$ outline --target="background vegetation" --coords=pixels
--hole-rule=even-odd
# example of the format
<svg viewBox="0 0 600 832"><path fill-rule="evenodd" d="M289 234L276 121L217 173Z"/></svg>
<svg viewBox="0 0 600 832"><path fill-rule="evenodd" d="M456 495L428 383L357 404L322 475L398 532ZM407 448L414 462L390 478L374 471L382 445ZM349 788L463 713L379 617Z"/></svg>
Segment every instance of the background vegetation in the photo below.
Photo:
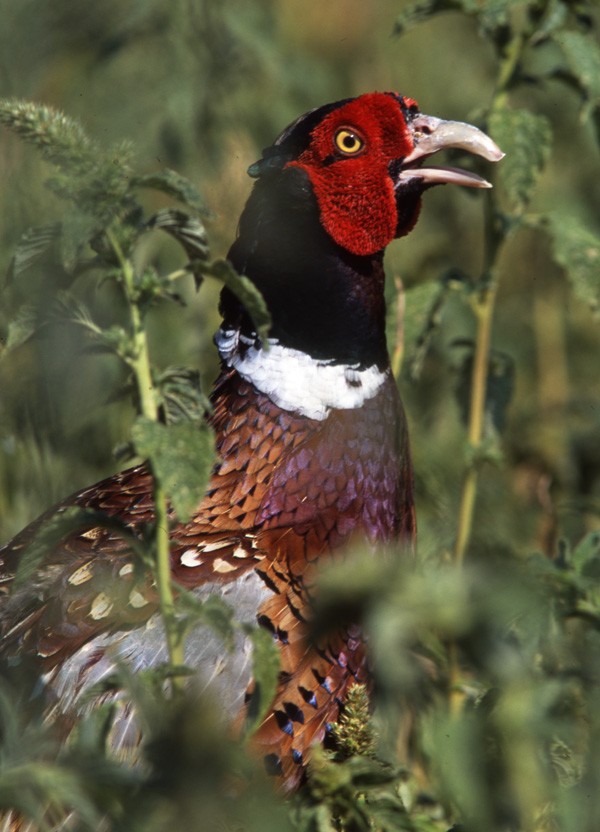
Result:
<svg viewBox="0 0 600 832"><path fill-rule="evenodd" d="M81 123L103 156L103 191L73 192L46 159L3 129L0 145L0 273L7 273L0 313L0 540L7 539L54 501L122 466L112 450L129 442L136 409L120 395L133 366L111 354L91 354L84 327L71 321L74 302L104 328L132 323L118 280L91 280L75 272L93 229L84 221L95 209L129 197L136 183L107 187L126 161L139 177L174 168L197 186L214 216L207 224L212 254L224 257L250 186L245 169L288 121L314 105L374 89L396 89L417 99L425 113L483 123L508 153L489 196L442 187L426 195L418 227L388 250L390 340L411 425L420 534L417 564L372 565L357 553L356 585L332 573L325 576L323 623L361 608L372 639L379 694L375 719L377 759L369 757L370 737L359 739L360 755L340 764L318 758L307 791L289 808L260 786L233 797L222 781L248 764L221 739L203 710L184 704L166 711L143 689L135 693L153 726L146 770L131 772L102 755L102 718L66 752L57 750L51 735L7 697L1 706L0 802L37 817L52 794L50 823L73 806L82 827L96 828L103 812L116 829L162 829L179 822L198 828L447 830L455 823L468 830L598 830L600 823L599 605L600 391L597 375L600 242L598 158L600 75L597 5L573 0L427 0L423 3L283 0L175 0L103 0L94 4L0 0L0 96L52 104ZM206 279L197 293L191 273L176 282L183 303L145 304L149 351L157 369L183 365L200 368L206 389L217 370L212 338L219 280ZM141 273L169 275L186 262L169 234L128 236L125 257ZM64 221L62 244L29 263L33 242L21 238L30 226L48 226ZM165 181L135 197L147 218L171 202ZM186 189L183 201L197 217L197 199ZM159 281L147 290L166 297L169 287ZM137 424L137 450L151 442ZM357 695L355 723L364 723L363 704ZM105 249L104 277L115 269ZM65 193L78 208L65 212ZM67 316L62 291L71 290Z"/></svg>

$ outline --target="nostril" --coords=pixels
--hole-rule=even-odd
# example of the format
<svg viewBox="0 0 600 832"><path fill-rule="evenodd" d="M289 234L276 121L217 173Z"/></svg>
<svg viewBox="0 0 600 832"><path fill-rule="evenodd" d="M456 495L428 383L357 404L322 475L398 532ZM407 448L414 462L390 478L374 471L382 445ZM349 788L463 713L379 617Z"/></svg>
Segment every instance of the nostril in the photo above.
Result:
<svg viewBox="0 0 600 832"><path fill-rule="evenodd" d="M420 137L429 136L436 132L441 123L441 119L423 114L419 114L412 122L412 128L414 135Z"/></svg>

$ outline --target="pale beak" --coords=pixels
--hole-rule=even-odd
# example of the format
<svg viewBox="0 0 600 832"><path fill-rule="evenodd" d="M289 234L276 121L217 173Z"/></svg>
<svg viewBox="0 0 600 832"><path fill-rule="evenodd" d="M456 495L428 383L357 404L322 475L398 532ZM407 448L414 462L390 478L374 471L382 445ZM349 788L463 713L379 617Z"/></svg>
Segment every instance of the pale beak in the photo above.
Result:
<svg viewBox="0 0 600 832"><path fill-rule="evenodd" d="M413 133L414 149L402 161L402 166L397 179L396 187L416 178L427 185L451 183L468 187L491 188L492 184L475 173L457 168L432 166L422 167L418 166L421 161L440 150L451 148L461 149L482 157L488 161L496 162L502 159L505 155L490 137L477 128L467 123L443 120L435 117L420 114L415 116L410 125Z"/></svg>

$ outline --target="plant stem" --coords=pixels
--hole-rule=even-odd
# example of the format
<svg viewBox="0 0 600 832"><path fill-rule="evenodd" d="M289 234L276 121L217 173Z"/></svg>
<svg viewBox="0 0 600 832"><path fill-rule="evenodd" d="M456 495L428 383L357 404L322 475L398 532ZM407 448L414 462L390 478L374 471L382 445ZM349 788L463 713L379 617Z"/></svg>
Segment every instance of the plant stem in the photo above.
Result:
<svg viewBox="0 0 600 832"><path fill-rule="evenodd" d="M168 511L166 494L160 480L153 471L154 488L153 493L155 510L156 577L160 608L165 630L170 664L174 667L183 666L185 662L184 653L184 641L177 627L174 598L171 583L170 547Z"/></svg>
<svg viewBox="0 0 600 832"><path fill-rule="evenodd" d="M486 390L493 318L497 289L496 266L502 245L508 231L499 223L496 199L493 192L488 192L485 207L485 246L483 276L480 281L480 290L472 302L477 325L471 382L471 390L467 437L472 456L464 476L460 501L457 530L454 548L454 559L458 567L462 565L471 536L478 481L478 460L484 439ZM506 48L498 69L496 87L489 112L504 104L528 41L526 33L517 32Z"/></svg>
<svg viewBox="0 0 600 832"><path fill-rule="evenodd" d="M477 323L470 392L470 401L467 436L471 456L464 474L459 506L457 528L453 554L456 566L461 569L471 536L479 475L479 459L484 441L485 423L485 403L493 318L497 288L497 283L494 273L494 266L504 236L496 232L493 211L493 203L490 195L487 202L486 221L486 238L488 242L486 259L488 266L482 279L482 288L473 301L473 308ZM457 645L454 641L449 647L449 703L451 712L456 714L460 712L464 698L460 685L460 664Z"/></svg>
<svg viewBox="0 0 600 832"><path fill-rule="evenodd" d="M477 326L471 384L471 392L467 438L469 447L474 457L471 461L464 475L458 517L457 533L454 549L454 559L458 567L462 565L471 534L479 471L477 455L481 448L484 436L485 418L485 403L491 336L496 293L496 285L493 281L473 304L477 322Z"/></svg>
<svg viewBox="0 0 600 832"><path fill-rule="evenodd" d="M502 60L500 64L493 102L493 106L497 106L504 103L507 96L507 92L510 87L527 43L527 36L525 32L518 32L511 40L507 47Z"/></svg>
<svg viewBox="0 0 600 832"><path fill-rule="evenodd" d="M453 555L457 568L462 567L471 537L479 476L479 461L485 437L485 410L488 372L493 319L497 289L496 267L501 247L508 231L499 223L496 199L493 192L488 192L485 204L484 257L484 267L478 293L473 299L473 309L476 320L476 331L470 391L470 400L467 435L470 457L463 477ZM514 79L527 43L527 36L521 32L516 34L508 45L500 62L495 90L490 110L505 104L508 92ZM455 714L460 712L464 698L460 683L461 679L459 651L455 641L449 645L448 661L449 665L449 701L450 711Z"/></svg>
<svg viewBox="0 0 600 832"><path fill-rule="evenodd" d="M114 234L109 229L107 233L112 247L119 261L130 320L132 335L132 351L128 362L134 375L141 415L152 421L158 421L158 403L152 378L148 340L135 286L135 271L132 263L124 254L119 242ZM170 545L167 496L159 476L151 465L153 480L153 496L155 511L156 580L160 609L164 626L170 665L175 667L184 665L184 644L176 623L174 597L171 584Z"/></svg>

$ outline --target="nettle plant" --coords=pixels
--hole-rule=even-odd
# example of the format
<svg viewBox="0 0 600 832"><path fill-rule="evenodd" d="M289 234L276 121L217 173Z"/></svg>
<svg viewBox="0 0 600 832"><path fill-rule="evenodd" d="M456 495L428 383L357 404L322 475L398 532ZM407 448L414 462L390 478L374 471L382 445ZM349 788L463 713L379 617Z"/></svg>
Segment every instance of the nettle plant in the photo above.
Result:
<svg viewBox="0 0 600 832"><path fill-rule="evenodd" d="M0 120L17 135L36 146L56 173L46 184L71 207L60 222L28 230L15 252L8 275L13 282L38 259L58 256L64 275L73 285L79 280L110 281L118 287L122 300L118 313L125 309L125 324L118 319L102 326L95 322L87 309L68 288L59 293L59 308L70 321L82 327L96 350L112 354L125 365L129 376L122 395L131 394L138 415L131 430L131 442L119 451L122 458L140 457L149 460L154 482L155 523L146 530L144 547L113 517L92 516L85 510L68 511L45 527L23 561L19 581L27 580L53 538L57 540L69 530L95 522L109 525L121 534L155 573L172 666L183 665L182 643L185 630L177 620L169 574L169 504L176 518L185 522L203 496L214 460L212 436L205 417L211 406L201 389L198 372L177 367L159 371L152 363L147 332L147 313L158 304L180 302L176 282L192 274L198 289L207 274L218 279L243 300L261 334L267 332L270 318L262 299L249 280L236 274L225 260L209 260L209 247L202 219L210 215L193 183L171 170L137 176L130 166L132 148L124 143L103 152L72 119L47 107L26 102L6 101L0 103ZM190 262L173 273L161 274L151 265L136 267L136 251L144 237L155 230L166 232L179 243ZM5 352L29 338L36 321L27 306L21 308L8 328ZM148 215L138 196L143 189L158 190L180 203L183 208L166 208Z"/></svg>
<svg viewBox="0 0 600 832"><path fill-rule="evenodd" d="M203 222L208 213L193 184L172 171L137 176L131 168L132 148L122 145L103 151L70 118L31 102L0 101L0 122L38 148L55 173L47 185L69 206L60 222L27 232L14 254L11 277L16 281L34 262L57 256L68 281L108 281L123 298L118 319L100 326L68 289L60 304L100 350L113 354L127 369L136 413L127 452L148 459L154 480L155 521L139 540L116 520L73 509L43 527L24 557L18 581L27 580L48 547L74 527L108 524L139 554L140 567L154 572L168 646L169 666L136 679L123 668L118 681L134 697L149 731L145 766L134 769L106 758L103 743L111 713L100 713L74 736L70 750L60 749L50 734L5 696L1 701L0 806L17 810L49 829L73 812L79 828L163 829L175 823L220 823L225 828L316 830L440 830L593 830L600 820L600 686L600 533L592 532L579 543L561 542L553 556L469 558L469 545L477 528L476 500L485 462L498 461L512 382L510 362L497 361L492 349L494 312L505 246L525 229L544 235L575 296L596 309L600 291L600 237L554 205L550 211L530 211L536 186L553 149L549 119L519 102L532 87L549 97L571 95L581 102L581 122L591 121L600 138L600 49L594 37L593 4L558 0L427 0L404 8L394 28L398 37L441 13L459 13L472 19L495 52L496 80L491 102L478 119L507 154L486 196L483 267L478 278L421 286L407 293L408 315L425 320L420 332L408 340L408 370L416 377L448 297L458 292L475 319L475 339L461 341L464 359L459 389L467 442L453 550L441 553L424 528L415 562L392 557L379 563L358 551L351 568L331 566L323 576L317 628L326 628L360 612L369 635L378 694L374 728L363 691L357 689L338 728L339 750L335 758L316 753L306 786L286 812L268 791L239 792L222 781L245 770L238 746L231 746L183 695L183 642L187 628L201 617L231 643L233 626L227 606L214 600L200 604L169 581L169 509L185 521L203 494L213 462L212 438L204 420L209 407L194 371L153 367L146 327L148 311L158 304L177 302L177 281L192 274L198 286L206 275L222 281L244 302L260 334L268 332L269 314L255 288L222 260L211 260ZM250 734L275 688L278 666L267 634L254 630L254 675L262 694L245 733ZM179 243L188 262L174 273L162 274L135 254L147 234L166 233ZM23 307L9 326L2 359L32 334L33 318ZM151 188L181 205L146 213L140 194ZM163 708L175 702L167 720Z"/></svg>
<svg viewBox="0 0 600 832"><path fill-rule="evenodd" d="M140 569L151 570L158 593L169 657L169 665L145 680L161 699L179 696L182 678L189 672L184 666L183 645L189 628L202 619L222 635L225 650L234 637L234 626L228 606L215 597L203 604L170 581L169 528L174 520L186 521L203 496L214 462L214 438L205 418L211 407L201 388L198 372L179 367L160 369L152 364L147 329L147 313L159 304L181 302L176 283L192 274L198 289L206 275L215 278L231 289L246 305L260 334L268 332L270 317L261 296L247 279L236 274L226 260L212 260L202 219L210 215L193 183L171 170L138 176L130 166L132 148L124 143L105 151L96 145L72 119L48 107L23 101L0 101L0 122L39 150L55 172L46 185L68 205L61 221L27 230L16 250L10 266L9 281L18 281L26 270L44 260L59 262L63 287L56 299L55 314L84 329L88 345L98 352L111 354L126 367L127 380L120 393L131 398L136 411L129 442L118 448L120 459L147 459L152 473L155 517L138 538L119 518L91 510L69 508L40 525L33 543L24 552L15 581L17 587L31 578L46 552L72 531L98 525L117 533L138 557ZM173 273L161 274L152 265L136 266L138 248L148 233L165 232L178 242L189 262ZM265 631L255 628L252 632L257 677L262 695L246 733L257 723L274 692L278 669L273 645ZM122 302L115 305L114 320L99 325L75 292L83 280L116 287ZM7 331L1 358L9 360L12 351L33 336L36 325L36 312L26 304L18 309ZM32 769L30 789L53 807L65 805L61 789L51 798L53 786ZM146 213L139 194L146 189L160 191L182 206ZM9 804L42 820L40 805L30 796ZM137 688L124 667L122 679L111 683ZM88 808L84 816L99 820ZM12 722L14 714L6 715L6 722Z"/></svg>

